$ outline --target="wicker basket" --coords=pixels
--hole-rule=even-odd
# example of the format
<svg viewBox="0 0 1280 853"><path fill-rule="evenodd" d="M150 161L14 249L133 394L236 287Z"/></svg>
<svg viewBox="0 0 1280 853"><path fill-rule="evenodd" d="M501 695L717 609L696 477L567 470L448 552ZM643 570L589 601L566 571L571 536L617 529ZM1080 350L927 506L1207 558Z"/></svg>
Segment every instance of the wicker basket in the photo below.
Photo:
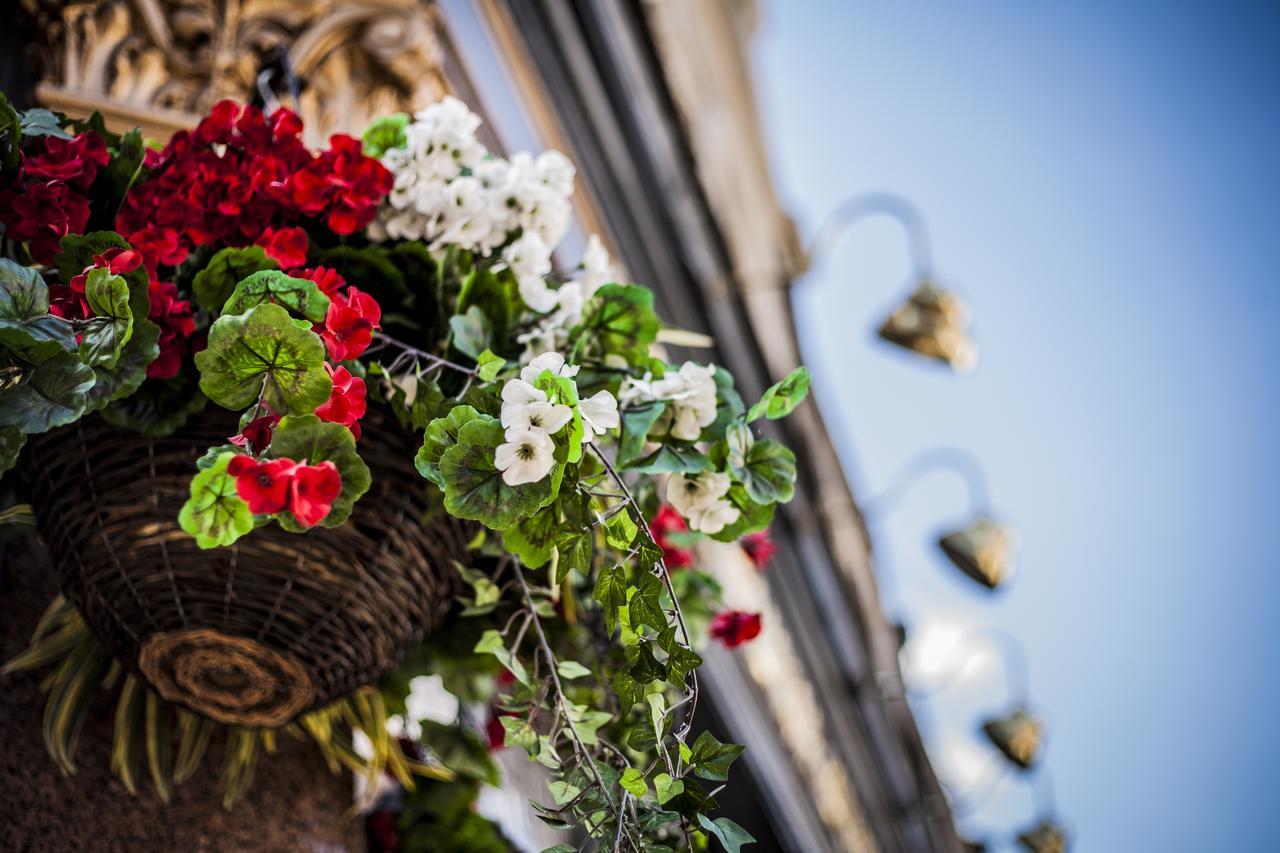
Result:
<svg viewBox="0 0 1280 853"><path fill-rule="evenodd" d="M67 594L95 633L116 656L149 681L163 697L220 722L250 726L277 726L346 695L397 664L407 648L436 627L451 603L457 577L450 560L465 560L470 528L438 510L428 519L427 485L412 468L416 440L388 412L370 407L359 451L371 469L373 484L344 525L292 535L272 523L252 532L230 547L202 551L177 523L198 456L236 430L234 415L210 407L170 438L152 439L112 427L95 416L32 441L27 456L35 512Z"/></svg>

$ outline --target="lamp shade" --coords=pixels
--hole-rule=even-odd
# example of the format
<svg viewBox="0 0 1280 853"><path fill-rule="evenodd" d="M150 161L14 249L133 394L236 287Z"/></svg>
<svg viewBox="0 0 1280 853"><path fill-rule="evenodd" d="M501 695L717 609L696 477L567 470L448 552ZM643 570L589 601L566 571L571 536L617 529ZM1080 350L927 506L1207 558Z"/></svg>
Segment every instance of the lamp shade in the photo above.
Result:
<svg viewBox="0 0 1280 853"><path fill-rule="evenodd" d="M1033 827L1025 831L1018 836L1018 843L1025 849L1034 853L1065 853L1069 845L1069 840L1065 830L1050 819L1045 819Z"/></svg>
<svg viewBox="0 0 1280 853"><path fill-rule="evenodd" d="M1020 768L1027 769L1034 764L1041 750L1043 738L1043 727L1041 721L1024 709L1018 708L1004 717L987 721L982 728L984 733L1006 758Z"/></svg>
<svg viewBox="0 0 1280 853"><path fill-rule="evenodd" d="M979 517L963 529L946 534L940 538L939 545L950 561L970 578L991 590L1005 582L1011 573L1016 537L1011 527L986 517Z"/></svg>
<svg viewBox="0 0 1280 853"><path fill-rule="evenodd" d="M950 291L937 287L926 280L920 284L904 303L894 310L881 326L878 333L881 338L923 356L944 362L957 371L965 372L975 368L977 360L976 348L968 333L968 310L962 301Z"/></svg>

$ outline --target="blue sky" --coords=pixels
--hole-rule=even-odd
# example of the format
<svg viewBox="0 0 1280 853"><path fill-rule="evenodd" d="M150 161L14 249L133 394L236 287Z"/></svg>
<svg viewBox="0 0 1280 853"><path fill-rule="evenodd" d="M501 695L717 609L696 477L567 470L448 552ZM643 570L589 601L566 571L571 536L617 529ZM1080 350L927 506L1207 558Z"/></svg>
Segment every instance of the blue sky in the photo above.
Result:
<svg viewBox="0 0 1280 853"><path fill-rule="evenodd" d="M983 460L996 512L1019 527L1022 543L1019 577L1007 592L988 597L948 569L929 541L966 512L963 487L943 474L923 480L873 531L889 609L919 634L930 624L996 624L1021 638L1030 659L1032 699L1052 720L1047 766L1080 851L1269 849L1272 766L1280 757L1280 700L1274 670L1280 625L1273 615L1280 583L1271 499L1280 469L1275 441L1280 291L1274 279L1280 228L1280 7L1260 3L766 2L756 48L758 82L780 195L806 236L841 198L865 190L892 190L910 197L928 217L939 278L962 292L972 307L982 360L976 373L959 377L874 341L874 326L909 286L902 236L890 219L866 221L804 283L797 302L802 341L822 407L844 428L836 437L857 493L874 495L914 453L943 444L964 447ZM943 769L964 770L979 716L1005 703L1003 681L994 668L924 702L920 721ZM977 836L1004 837L1035 814L1028 785L1008 781L963 826Z"/></svg>

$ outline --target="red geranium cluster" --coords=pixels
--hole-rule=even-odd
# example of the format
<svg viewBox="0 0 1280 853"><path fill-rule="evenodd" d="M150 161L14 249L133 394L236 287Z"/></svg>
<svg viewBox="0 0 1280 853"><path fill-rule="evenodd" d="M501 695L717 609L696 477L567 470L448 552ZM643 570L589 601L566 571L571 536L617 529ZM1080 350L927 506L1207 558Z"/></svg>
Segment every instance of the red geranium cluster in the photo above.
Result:
<svg viewBox="0 0 1280 853"><path fill-rule="evenodd" d="M7 238L27 244L31 256L40 263L50 264L58 250L61 238L69 233L84 233L90 213L88 193L100 170L107 165L109 157L105 142L97 132L86 131L69 139L47 136L33 137L31 143L24 142L23 163L14 184L0 191L0 220L8 225Z"/></svg>
<svg viewBox="0 0 1280 853"><path fill-rule="evenodd" d="M739 544L758 569L765 569L778 548L771 538L768 529L745 535L739 540Z"/></svg>
<svg viewBox="0 0 1280 853"><path fill-rule="evenodd" d="M323 420L341 424L349 428L356 438L360 438L361 430L358 421L366 413L366 387L364 379L352 376L344 367L339 366L335 368L325 364L332 380L333 388L330 399L315 410L315 414Z"/></svg>
<svg viewBox="0 0 1280 853"><path fill-rule="evenodd" d="M716 614L710 623L710 635L723 643L726 647L733 648L756 638L761 633L761 614L727 609Z"/></svg>
<svg viewBox="0 0 1280 853"><path fill-rule="evenodd" d="M328 460L312 466L287 459L256 460L248 456L239 455L230 460L226 471L236 478L237 493L248 505L253 514L272 514L286 510L305 527L314 526L327 516L341 491L341 478L335 465Z"/></svg>
<svg viewBox="0 0 1280 853"><path fill-rule="evenodd" d="M118 248L111 248L93 257L93 262L87 266L67 284L53 284L49 286L50 313L70 320L82 320L95 315L87 303L86 286L89 273L96 268L108 269L112 275L124 275L134 271L141 265L141 256L135 251Z"/></svg>
<svg viewBox="0 0 1280 853"><path fill-rule="evenodd" d="M690 550L677 547L667 539L667 535L673 533L685 533L689 530L687 524L679 512L669 505L663 505L650 522L650 528L655 542L663 551L665 564L669 568L685 568L693 565L694 555Z"/></svg>
<svg viewBox="0 0 1280 853"><path fill-rule="evenodd" d="M118 230L145 255L150 270L181 263L194 246L238 247L255 243L268 232L312 218L322 219L333 232L347 235L368 225L392 184L392 176L377 160L363 156L359 140L339 135L330 138L331 149L316 156L307 150L301 139L302 121L292 112L282 109L266 117L259 108L223 101L192 131L178 131L159 155L147 159L152 173L128 194L117 220ZM299 266L304 258L293 255Z"/></svg>

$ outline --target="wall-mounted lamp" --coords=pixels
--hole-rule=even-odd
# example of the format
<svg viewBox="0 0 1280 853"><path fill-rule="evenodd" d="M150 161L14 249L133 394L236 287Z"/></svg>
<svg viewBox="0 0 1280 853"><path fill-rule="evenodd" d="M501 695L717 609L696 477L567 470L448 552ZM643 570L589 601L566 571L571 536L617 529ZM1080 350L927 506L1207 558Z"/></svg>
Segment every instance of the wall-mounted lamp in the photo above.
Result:
<svg viewBox="0 0 1280 853"><path fill-rule="evenodd" d="M938 448L920 454L910 460L897 472L884 492L863 504L863 515L870 520L884 515L899 501L909 487L927 474L937 470L952 470L960 475L968 487L971 519L963 527L947 532L937 541L946 558L968 577L988 589L994 589L1006 583L1012 577L1017 541L1016 534L1012 527L991 517L987 507L987 487L983 471L973 454L954 448Z"/></svg>
<svg viewBox="0 0 1280 853"><path fill-rule="evenodd" d="M1023 770L1030 768L1036 761L1040 754L1043 743L1044 727L1040 720L1024 708L1019 707L1002 717L988 720L982 725L982 730L987 737L1008 760Z"/></svg>
<svg viewBox="0 0 1280 853"><path fill-rule="evenodd" d="M922 216L912 203L898 195L877 192L856 195L841 203L827 218L807 253L807 266L811 267L829 254L848 229L862 219L876 215L887 215L899 222L905 231L913 268L914 289L905 301L890 313L877 333L884 340L923 356L942 362L961 372L970 370L977 365L977 350L968 332L969 316L964 303L952 292L937 285L934 280L928 237Z"/></svg>
<svg viewBox="0 0 1280 853"><path fill-rule="evenodd" d="M1017 840L1020 846L1031 853L1066 853L1069 846L1069 837L1065 829L1050 818L1046 818L1018 835Z"/></svg>

